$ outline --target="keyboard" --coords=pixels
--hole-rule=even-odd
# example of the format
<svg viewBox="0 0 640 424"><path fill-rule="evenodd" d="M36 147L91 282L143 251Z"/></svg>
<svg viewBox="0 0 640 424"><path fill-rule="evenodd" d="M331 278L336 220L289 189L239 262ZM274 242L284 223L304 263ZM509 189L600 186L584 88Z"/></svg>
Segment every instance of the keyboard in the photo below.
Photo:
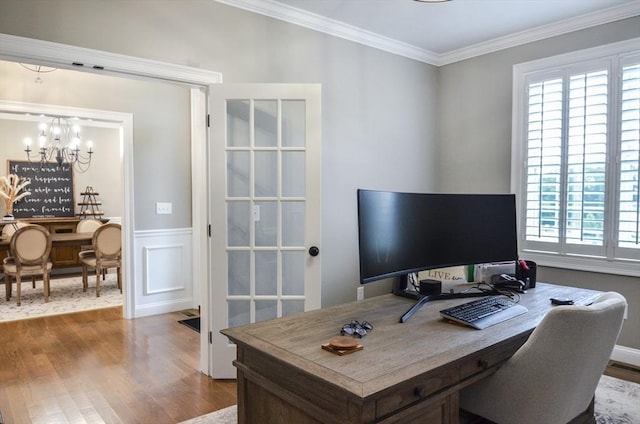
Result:
<svg viewBox="0 0 640 424"><path fill-rule="evenodd" d="M476 300L442 310L441 309L440 314L443 318L467 325L477 329L483 329L528 312L527 308L501 296L488 296Z"/></svg>

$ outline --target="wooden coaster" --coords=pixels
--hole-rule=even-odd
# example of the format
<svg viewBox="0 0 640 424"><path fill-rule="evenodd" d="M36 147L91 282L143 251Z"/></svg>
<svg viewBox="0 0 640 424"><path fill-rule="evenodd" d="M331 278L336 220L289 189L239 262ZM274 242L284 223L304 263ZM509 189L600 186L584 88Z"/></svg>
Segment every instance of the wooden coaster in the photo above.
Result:
<svg viewBox="0 0 640 424"><path fill-rule="evenodd" d="M339 355L343 355L364 349L362 345L358 344L357 340L351 337L335 337L328 342L322 345L323 349Z"/></svg>

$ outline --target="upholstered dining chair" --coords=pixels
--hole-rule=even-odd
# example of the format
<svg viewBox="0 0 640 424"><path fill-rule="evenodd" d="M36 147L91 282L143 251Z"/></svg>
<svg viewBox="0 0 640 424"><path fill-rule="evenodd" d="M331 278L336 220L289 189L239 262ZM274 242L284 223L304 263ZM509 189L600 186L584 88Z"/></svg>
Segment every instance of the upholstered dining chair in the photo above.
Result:
<svg viewBox="0 0 640 424"><path fill-rule="evenodd" d="M525 343L495 374L462 390L460 394L460 409L500 424L562 424L577 422L595 422L593 415L593 403L595 390L608 362L621 328L626 305L626 299L616 292L608 292L603 294L589 306L555 306L543 319ZM471 422L483 422L476 419Z"/></svg>
<svg viewBox="0 0 640 424"><path fill-rule="evenodd" d="M81 219L78 223L76 227L76 232L81 233L92 233L99 227L104 224L100 220L94 219Z"/></svg>
<svg viewBox="0 0 640 424"><path fill-rule="evenodd" d="M5 237L9 238L14 234L17 229L25 226L29 224L22 221L14 221L14 222L10 224L6 224L2 229L2 233L3 237ZM36 281L35 276L32 276L32 286L35 290L36 285Z"/></svg>
<svg viewBox="0 0 640 424"><path fill-rule="evenodd" d="M17 305L21 306L21 285L23 277L30 276L34 278L41 275L43 279L44 302L48 302L50 291L50 275L52 264L49 258L52 244L50 234L44 227L37 225L24 225L17 229L13 234L10 243L9 256L3 260L3 266L5 275L6 299L8 302L11 297L12 285L11 278L15 278L17 285Z"/></svg>
<svg viewBox="0 0 640 424"><path fill-rule="evenodd" d="M6 224L2 229L2 235L6 237L9 237L13 235L17 229L25 226L29 224L26 223L21 221L14 221L14 222Z"/></svg>
<svg viewBox="0 0 640 424"><path fill-rule="evenodd" d="M121 225L113 223L108 223L102 225L94 231L92 242L92 250L82 251L79 252L79 257L82 267L83 292L88 290L88 268L95 268L96 280L96 296L100 297L100 276L103 270L111 268L116 268L117 276L117 281L120 292L122 292L121 269Z"/></svg>
<svg viewBox="0 0 640 424"><path fill-rule="evenodd" d="M96 229L103 225L102 221L95 219L81 219L78 223L76 227L76 233L94 233ZM92 245L82 245L79 250L84 251L91 250L93 249ZM103 270L102 274L103 276L103 280L105 279L106 271L107 270Z"/></svg>

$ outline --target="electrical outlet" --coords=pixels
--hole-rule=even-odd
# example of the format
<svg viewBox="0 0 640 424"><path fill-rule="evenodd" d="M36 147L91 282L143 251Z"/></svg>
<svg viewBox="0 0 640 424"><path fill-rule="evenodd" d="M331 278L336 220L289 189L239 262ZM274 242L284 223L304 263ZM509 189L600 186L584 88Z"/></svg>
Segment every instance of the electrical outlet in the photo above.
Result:
<svg viewBox="0 0 640 424"><path fill-rule="evenodd" d="M168 202L157 202L156 205L156 214L172 214L172 203Z"/></svg>
<svg viewBox="0 0 640 424"><path fill-rule="evenodd" d="M361 301L364 300L364 287L361 286L357 288L357 301Z"/></svg>

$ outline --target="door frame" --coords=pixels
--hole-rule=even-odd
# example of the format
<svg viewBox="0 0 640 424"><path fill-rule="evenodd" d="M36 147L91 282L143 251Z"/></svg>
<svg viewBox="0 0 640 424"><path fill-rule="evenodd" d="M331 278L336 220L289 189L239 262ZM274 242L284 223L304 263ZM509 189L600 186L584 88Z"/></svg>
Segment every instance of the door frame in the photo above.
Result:
<svg viewBox="0 0 640 424"><path fill-rule="evenodd" d="M208 199L195 193L207 193L207 161L208 133L206 124L208 85L222 83L222 73L136 57L0 33L0 59L15 62L26 62L66 69L127 78L142 78L166 82L184 84L190 87L191 95L191 117L192 219L192 273L194 285L194 293L200 293L200 299L209 299L209 284L198 284L203 281L209 282L208 261ZM124 279L126 283L124 317L128 319L135 318L134 279L134 268L143 264L135 264L134 239L135 224L133 206L133 150L128 151L125 146L123 159L124 181L124 205L123 219L125 223L123 238L124 262L131 265L124 267ZM201 306L200 359L200 370L206 374L211 375L209 367L209 304L207 300Z"/></svg>

